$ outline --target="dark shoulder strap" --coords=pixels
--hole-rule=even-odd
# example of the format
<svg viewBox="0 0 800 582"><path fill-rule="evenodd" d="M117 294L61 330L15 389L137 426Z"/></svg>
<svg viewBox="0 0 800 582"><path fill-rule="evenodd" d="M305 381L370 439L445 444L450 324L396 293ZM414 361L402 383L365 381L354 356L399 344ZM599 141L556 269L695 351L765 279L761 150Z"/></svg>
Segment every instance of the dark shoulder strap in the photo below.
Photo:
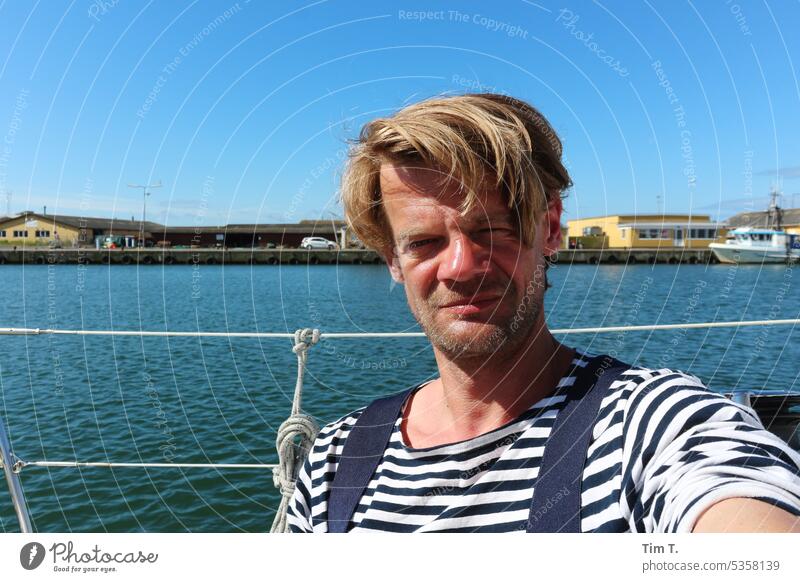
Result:
<svg viewBox="0 0 800 582"><path fill-rule="evenodd" d="M530 513L526 528L527 533L581 533L581 484L589 443L602 400L607 394L611 384L630 366L608 356L597 356L589 361L583 369L578 371L573 385L578 392L572 394L556 417L551 434L546 443L539 473L535 484Z"/></svg>
<svg viewBox="0 0 800 582"><path fill-rule="evenodd" d="M600 404L612 382L629 366L607 356L594 358L578 372L575 385L581 391L571 396L557 416L550 437L547 442L535 488L527 529L531 533L560 532L579 532L581 500L580 482L589 442ZM330 534L346 532L355 510L383 456L403 404L413 389L373 401L358 418L345 441L328 498L327 523Z"/></svg>
<svg viewBox="0 0 800 582"><path fill-rule="evenodd" d="M397 394L376 400L369 405L359 417L346 438L328 498L327 520L329 533L345 533L359 502L384 454L400 411L406 399L414 389L410 389Z"/></svg>

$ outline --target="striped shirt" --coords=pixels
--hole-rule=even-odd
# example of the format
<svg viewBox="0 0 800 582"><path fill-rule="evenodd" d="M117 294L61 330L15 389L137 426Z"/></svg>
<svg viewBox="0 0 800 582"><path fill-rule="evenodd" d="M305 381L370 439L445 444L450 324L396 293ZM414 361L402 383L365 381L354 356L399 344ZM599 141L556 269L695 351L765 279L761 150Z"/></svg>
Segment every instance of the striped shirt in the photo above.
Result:
<svg viewBox="0 0 800 582"><path fill-rule="evenodd" d="M668 369L651 369L632 366L613 382L603 400L593 430L582 477L581 504L581 531L586 532L690 532L698 516L715 502L732 497L758 498L800 516L800 455L774 434L766 431L753 410L708 390L696 376ZM351 520L349 531L432 532L525 532L543 451L557 414L574 391L567 389L539 401L516 419L483 435L462 442L415 449L403 442L399 414L389 444ZM327 532L327 500L343 445L362 408L322 428L300 473L288 513L290 532ZM575 386L575 366L585 367L592 356L577 351L573 367L558 383L559 388Z"/></svg>

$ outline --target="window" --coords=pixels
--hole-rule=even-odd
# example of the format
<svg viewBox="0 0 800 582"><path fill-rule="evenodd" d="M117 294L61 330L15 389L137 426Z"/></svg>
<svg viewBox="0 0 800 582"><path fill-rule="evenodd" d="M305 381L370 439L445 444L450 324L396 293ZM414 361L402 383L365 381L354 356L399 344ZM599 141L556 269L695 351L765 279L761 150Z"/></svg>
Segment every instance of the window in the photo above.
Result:
<svg viewBox="0 0 800 582"><path fill-rule="evenodd" d="M640 239L664 239L669 238L670 231L667 229L638 229L638 235Z"/></svg>
<svg viewBox="0 0 800 582"><path fill-rule="evenodd" d="M38 238L49 238L50 236L50 231L48 230L39 230L35 231L35 237Z"/></svg>
<svg viewBox="0 0 800 582"><path fill-rule="evenodd" d="M623 228L621 230L621 238L624 239L626 238L626 235L627 229Z"/></svg>
<svg viewBox="0 0 800 582"><path fill-rule="evenodd" d="M28 236L28 231L26 230L17 230L13 231L13 237L16 238L27 238Z"/></svg>
<svg viewBox="0 0 800 582"><path fill-rule="evenodd" d="M710 228L711 229L700 228L698 229L691 229L691 234L690 235L692 239L713 239L717 238L717 233L716 229Z"/></svg>
<svg viewBox="0 0 800 582"><path fill-rule="evenodd" d="M4 230L0 230L0 238L6 238L7 236L7 232Z"/></svg>

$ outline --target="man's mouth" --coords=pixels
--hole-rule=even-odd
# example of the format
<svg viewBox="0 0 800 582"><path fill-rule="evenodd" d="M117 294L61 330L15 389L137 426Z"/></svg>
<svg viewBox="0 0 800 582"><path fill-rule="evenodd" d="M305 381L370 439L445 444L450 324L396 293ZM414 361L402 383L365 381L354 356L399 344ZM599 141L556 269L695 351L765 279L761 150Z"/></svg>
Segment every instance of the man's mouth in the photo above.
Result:
<svg viewBox="0 0 800 582"><path fill-rule="evenodd" d="M477 295L475 296L461 299L444 304L440 308L459 315L468 315L481 312L495 306L499 301L502 296L496 295Z"/></svg>

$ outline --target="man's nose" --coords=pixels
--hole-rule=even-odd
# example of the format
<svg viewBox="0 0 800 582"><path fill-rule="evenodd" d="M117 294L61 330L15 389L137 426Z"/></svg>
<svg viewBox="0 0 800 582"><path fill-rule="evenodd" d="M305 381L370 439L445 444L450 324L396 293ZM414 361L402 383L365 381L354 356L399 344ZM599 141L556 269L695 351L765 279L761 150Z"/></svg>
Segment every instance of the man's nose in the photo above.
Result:
<svg viewBox="0 0 800 582"><path fill-rule="evenodd" d="M438 272L438 280L466 281L484 273L488 260L488 255L481 246L464 233L459 233L450 237L447 246L443 250Z"/></svg>

